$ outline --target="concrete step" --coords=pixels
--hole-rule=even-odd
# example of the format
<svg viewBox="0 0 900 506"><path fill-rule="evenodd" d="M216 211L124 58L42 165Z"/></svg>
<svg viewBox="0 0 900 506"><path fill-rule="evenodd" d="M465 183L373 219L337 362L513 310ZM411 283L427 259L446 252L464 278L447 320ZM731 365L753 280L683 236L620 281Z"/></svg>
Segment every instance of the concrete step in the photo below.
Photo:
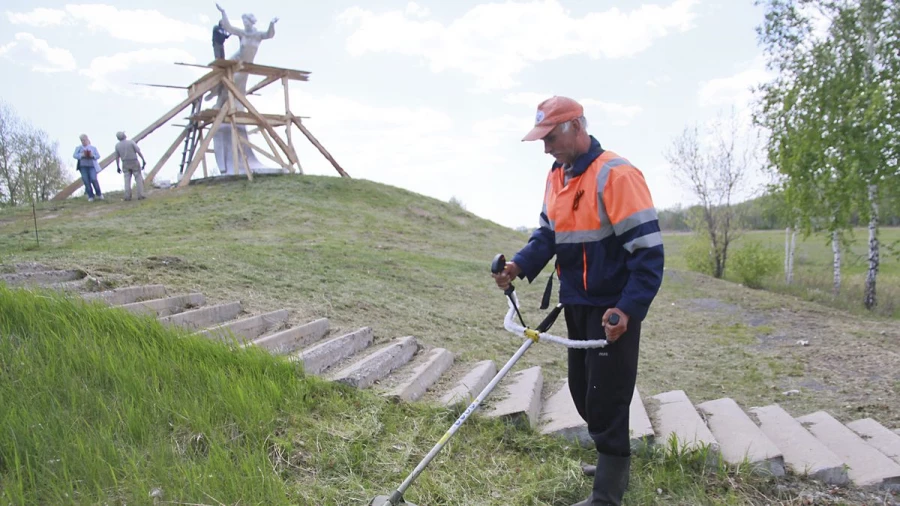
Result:
<svg viewBox="0 0 900 506"><path fill-rule="evenodd" d="M208 338L226 341L232 339L232 336L237 338L239 342L246 342L251 341L266 333L279 329L284 325L289 316L289 311L285 309L275 311L271 312L249 317L219 325L199 331L197 334Z"/></svg>
<svg viewBox="0 0 900 506"><path fill-rule="evenodd" d="M849 468L848 472L850 480L859 487L870 487L900 491L900 465L869 445L850 429L842 424L824 411L819 411L795 419L800 423L839 457Z"/></svg>
<svg viewBox="0 0 900 506"><path fill-rule="evenodd" d="M304 348L317 341L326 335L329 329L330 323L327 318L323 318L298 326L294 327L278 332L260 337L254 340L251 344L265 348L271 353L276 354L285 354L290 353L298 349Z"/></svg>
<svg viewBox="0 0 900 506"><path fill-rule="evenodd" d="M424 362L414 369L411 375L389 392L386 396L404 401L415 401L422 397L427 391L453 363L454 357L451 352L443 348L435 348L428 353Z"/></svg>
<svg viewBox="0 0 900 506"><path fill-rule="evenodd" d="M199 307L205 305L205 296L201 293L194 293L190 294L149 300L120 305L118 307L139 315L154 315L158 317L167 316L185 311L186 310Z"/></svg>
<svg viewBox="0 0 900 506"><path fill-rule="evenodd" d="M530 427L536 427L540 420L543 380L541 366L535 366L505 377L504 381L508 385L505 389L507 394L505 398L495 404L493 409L486 416L508 419L516 423L526 422Z"/></svg>
<svg viewBox="0 0 900 506"><path fill-rule="evenodd" d="M71 292L79 294L86 292L93 292L100 286L100 282L95 278L91 276L86 276L73 281L68 281L57 283L52 283L44 286L52 289L65 292Z"/></svg>
<svg viewBox="0 0 900 506"><path fill-rule="evenodd" d="M736 465L748 462L754 467L777 477L785 475L784 459L779 449L759 428L738 405L735 401L729 398L723 398L702 403L696 406L705 416L706 422L713 435L719 443L723 458L729 464Z"/></svg>
<svg viewBox="0 0 900 506"><path fill-rule="evenodd" d="M706 445L710 452L709 457L714 460L719 453L719 444L683 390L676 390L659 394L652 397L656 405L657 410L651 410L651 418L657 433L657 443L668 446L672 436L676 437L678 449L697 450Z"/></svg>
<svg viewBox="0 0 900 506"><path fill-rule="evenodd" d="M851 422L845 425L857 434L868 444L887 456L900 465L900 435L889 430L873 419L867 418Z"/></svg>
<svg viewBox="0 0 900 506"><path fill-rule="evenodd" d="M205 307L159 318L159 321L164 324L181 326L191 329L199 329L228 321L233 319L241 313L242 309L240 302L231 302L218 305Z"/></svg>
<svg viewBox="0 0 900 506"><path fill-rule="evenodd" d="M35 270L30 271L2 274L0 274L0 281L12 286L50 285L79 280L87 275L83 270Z"/></svg>
<svg viewBox="0 0 900 506"><path fill-rule="evenodd" d="M444 405L449 406L460 403L468 404L472 402L497 373L497 368L492 360L486 360L477 363L453 388L445 393L441 398L440 402Z"/></svg>
<svg viewBox="0 0 900 506"><path fill-rule="evenodd" d="M163 298L166 296L166 288L162 285L141 285L143 286L124 287L106 291L86 293L82 294L82 297L87 300L100 300L110 305L123 305L141 301Z"/></svg>
<svg viewBox="0 0 900 506"><path fill-rule="evenodd" d="M364 327L353 332L333 338L304 350L291 357L291 361L303 362L305 372L312 374L320 374L328 368L344 359L353 355L371 345L374 338L372 328Z"/></svg>
<svg viewBox="0 0 900 506"><path fill-rule="evenodd" d="M19 262L12 265L13 272L19 273L28 272L35 272L55 270L46 265L36 262L32 262ZM0 265L0 267L8 267L5 265Z"/></svg>
<svg viewBox="0 0 900 506"><path fill-rule="evenodd" d="M635 387L630 407L629 424L631 443L633 449L640 446L652 444L655 438L655 433L642 399L636 386Z"/></svg>
<svg viewBox="0 0 900 506"><path fill-rule="evenodd" d="M394 339L391 344L351 365L337 372L332 379L358 388L366 388L372 385L376 381L386 376L396 369L410 361L418 349L418 344L415 338L411 336Z"/></svg>
<svg viewBox="0 0 900 506"><path fill-rule="evenodd" d="M763 407L754 407L748 410L750 416L756 422L760 429L781 451L786 467L796 475L807 475L813 479L830 484L843 486L849 483L849 478L841 458L809 432L797 421L778 405L771 405Z"/></svg>
<svg viewBox="0 0 900 506"><path fill-rule="evenodd" d="M567 379L558 390L544 403L541 415L541 433L557 435L586 447L593 446L593 441L589 435L586 422L582 419L575 406L569 387Z"/></svg>

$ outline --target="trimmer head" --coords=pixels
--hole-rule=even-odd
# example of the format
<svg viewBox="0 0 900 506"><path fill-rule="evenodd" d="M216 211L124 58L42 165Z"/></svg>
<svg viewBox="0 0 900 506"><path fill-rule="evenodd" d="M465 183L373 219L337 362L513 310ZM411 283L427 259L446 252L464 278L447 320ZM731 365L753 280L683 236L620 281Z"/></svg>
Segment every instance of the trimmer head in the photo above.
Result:
<svg viewBox="0 0 900 506"><path fill-rule="evenodd" d="M382 495L376 497L370 502L368 506L416 506L415 504L404 501L401 500L399 503L392 503L389 496Z"/></svg>

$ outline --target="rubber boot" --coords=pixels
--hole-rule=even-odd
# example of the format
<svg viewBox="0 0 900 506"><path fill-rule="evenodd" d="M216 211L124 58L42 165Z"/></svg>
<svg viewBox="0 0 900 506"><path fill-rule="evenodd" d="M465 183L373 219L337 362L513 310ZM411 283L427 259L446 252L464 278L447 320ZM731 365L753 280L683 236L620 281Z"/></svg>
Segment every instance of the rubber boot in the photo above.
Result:
<svg viewBox="0 0 900 506"><path fill-rule="evenodd" d="M630 457L621 457L599 454L594 479L592 495L584 501L577 503L572 506L620 506L629 482L630 470Z"/></svg>

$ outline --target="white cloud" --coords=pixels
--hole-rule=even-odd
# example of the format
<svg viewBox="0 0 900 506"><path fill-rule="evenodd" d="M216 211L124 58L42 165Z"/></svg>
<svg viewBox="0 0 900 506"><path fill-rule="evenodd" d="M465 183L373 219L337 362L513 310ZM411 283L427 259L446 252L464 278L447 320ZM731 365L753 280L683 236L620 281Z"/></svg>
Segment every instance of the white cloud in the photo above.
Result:
<svg viewBox="0 0 900 506"><path fill-rule="evenodd" d="M0 47L0 55L22 64L29 64L32 70L38 72L59 72L75 70L77 65L74 57L71 52L63 48L52 47L45 40L37 38L29 33L17 33L13 41Z"/></svg>
<svg viewBox="0 0 900 506"><path fill-rule="evenodd" d="M604 101L592 98L582 98L574 97L585 109L585 115L589 122L594 121L601 121L606 124L619 125L626 125L644 110L639 106L622 104ZM504 97L504 101L511 104L528 106L533 112L539 103L554 95L550 93L544 94L532 92L518 92L508 94Z"/></svg>
<svg viewBox="0 0 900 506"><path fill-rule="evenodd" d="M154 48L118 53L108 56L102 56L94 58L87 69L82 69L80 73L90 78L89 90L100 92L110 91L123 95L158 99L173 105L183 98L184 92L170 89L136 86L132 81L136 78L146 77L151 78L158 73L158 64L169 64L173 61L195 62L195 57L183 49L169 48Z"/></svg>
<svg viewBox="0 0 900 506"><path fill-rule="evenodd" d="M161 43L182 42L188 40L206 40L208 36L207 30L200 26L168 17L156 10L135 9L137 10L119 9L113 6L100 4L67 4L64 9L54 9L38 8L28 12L7 12L7 17L12 24L20 24L38 27L66 25L75 25L88 28L91 32L105 32L117 39L145 43Z"/></svg>
<svg viewBox="0 0 900 506"><path fill-rule="evenodd" d="M667 75L664 75L648 80L646 84L651 87L657 87L661 85L666 84L672 81L671 77Z"/></svg>
<svg viewBox="0 0 900 506"><path fill-rule="evenodd" d="M11 24L23 24L38 27L53 26L62 24L67 14L63 11L58 9L37 8L29 12L19 13L7 12L7 18Z"/></svg>
<svg viewBox="0 0 900 506"><path fill-rule="evenodd" d="M535 0L528 2L489 3L476 6L459 18L445 25L413 10L378 13L358 7L347 9L337 19L355 30L347 39L347 51L355 56L381 52L392 52L422 58L436 74L447 70L456 70L476 76L478 90L509 89L517 84L516 75L530 65L567 56L584 55L594 59L630 57L644 51L659 39L671 34L691 29L696 15L693 11L699 0L675 0L668 5L644 5L627 12L614 8L599 12L591 12L580 18L574 17L556 0Z"/></svg>
<svg viewBox="0 0 900 506"><path fill-rule="evenodd" d="M427 17L430 13L429 9L421 6L415 2L410 1L407 5L405 11L406 15L413 17L420 18Z"/></svg>
<svg viewBox="0 0 900 506"><path fill-rule="evenodd" d="M748 107L753 95L752 88L769 80L772 76L765 68L765 63L763 57L759 56L736 73L730 76L710 80L702 83L698 95L698 101L701 106L735 106L740 109Z"/></svg>

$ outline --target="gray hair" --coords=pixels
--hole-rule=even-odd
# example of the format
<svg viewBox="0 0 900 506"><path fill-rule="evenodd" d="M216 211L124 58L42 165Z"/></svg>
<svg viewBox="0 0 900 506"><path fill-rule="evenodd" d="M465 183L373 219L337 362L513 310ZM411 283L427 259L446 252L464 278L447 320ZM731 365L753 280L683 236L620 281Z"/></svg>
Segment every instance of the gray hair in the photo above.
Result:
<svg viewBox="0 0 900 506"><path fill-rule="evenodd" d="M562 132L568 132L573 122L576 121L582 126L582 129L586 131L588 126L586 118L583 115L575 119L567 121L563 123L561 128Z"/></svg>
<svg viewBox="0 0 900 506"><path fill-rule="evenodd" d="M121 140L125 140L126 136L124 132L122 131L120 131L116 133L116 135L117 139L121 141Z"/></svg>
<svg viewBox="0 0 900 506"><path fill-rule="evenodd" d="M85 140L89 140L89 138L87 134L81 134L78 139L83 141Z"/></svg>

